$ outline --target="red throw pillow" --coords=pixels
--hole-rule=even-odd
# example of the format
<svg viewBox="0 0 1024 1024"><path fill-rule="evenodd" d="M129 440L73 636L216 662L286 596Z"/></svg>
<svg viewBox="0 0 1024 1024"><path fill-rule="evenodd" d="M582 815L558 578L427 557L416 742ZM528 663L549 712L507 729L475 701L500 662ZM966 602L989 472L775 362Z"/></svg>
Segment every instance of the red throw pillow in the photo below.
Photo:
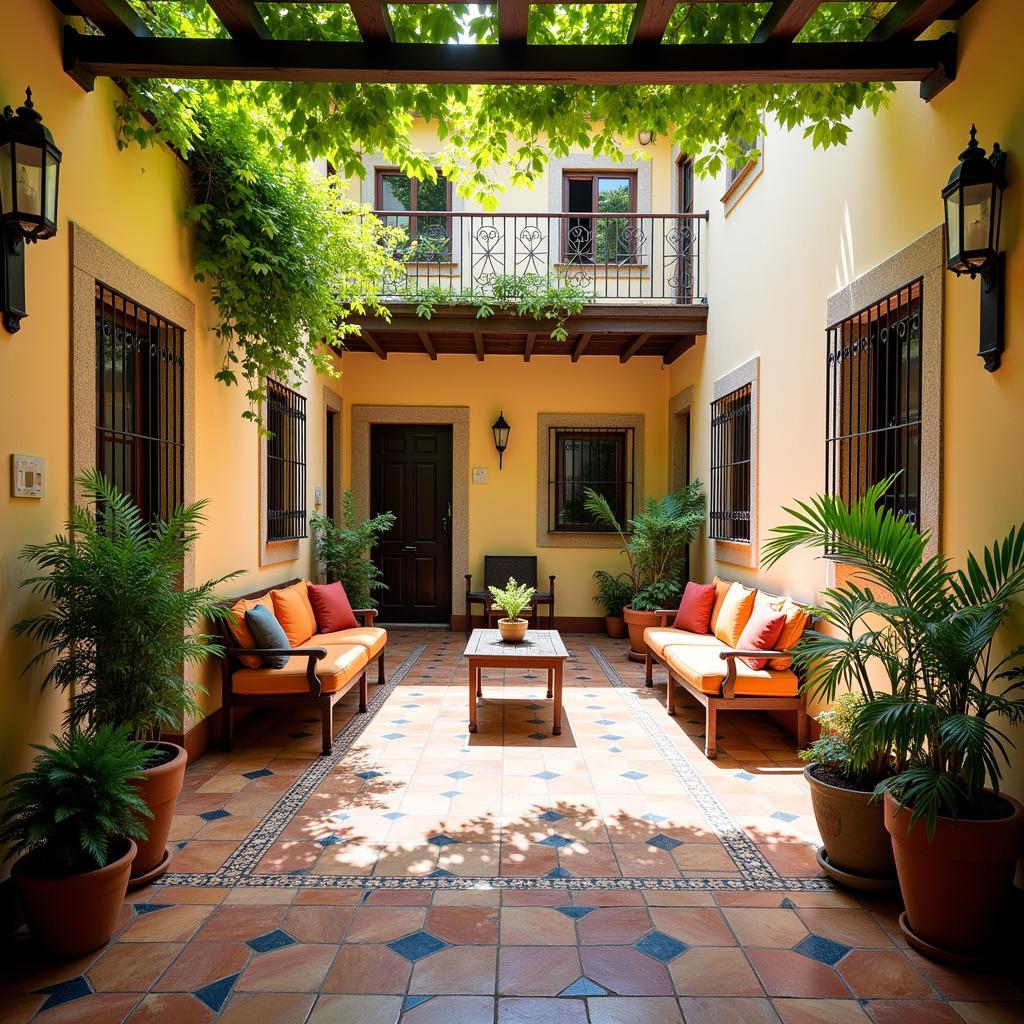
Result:
<svg viewBox="0 0 1024 1024"><path fill-rule="evenodd" d="M716 597L716 588L714 583L703 585L688 581L685 587L677 614L673 624L674 628L680 629L699 634L708 634L710 627L710 620Z"/></svg>
<svg viewBox="0 0 1024 1024"><path fill-rule="evenodd" d="M780 639L786 622L786 614L767 605L755 608L741 634L736 646L737 650L774 650ZM745 658L743 659L752 669L759 670L764 669L769 659L763 658Z"/></svg>
<svg viewBox="0 0 1024 1024"><path fill-rule="evenodd" d="M357 627L358 623L341 581L323 585L309 584L308 595L320 633L328 633Z"/></svg>

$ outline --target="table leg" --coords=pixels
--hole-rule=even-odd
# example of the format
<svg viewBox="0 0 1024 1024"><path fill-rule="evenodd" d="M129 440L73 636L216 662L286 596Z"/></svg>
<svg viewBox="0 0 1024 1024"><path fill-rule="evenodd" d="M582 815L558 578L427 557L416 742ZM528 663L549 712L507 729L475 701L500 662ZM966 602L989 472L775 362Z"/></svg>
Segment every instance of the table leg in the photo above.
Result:
<svg viewBox="0 0 1024 1024"><path fill-rule="evenodd" d="M553 686L554 670L549 668L547 671L547 698L550 699L553 695Z"/></svg>
<svg viewBox="0 0 1024 1024"><path fill-rule="evenodd" d="M469 668L469 732L473 733L477 732L477 697L479 690L479 670L471 661Z"/></svg>
<svg viewBox="0 0 1024 1024"><path fill-rule="evenodd" d="M478 667L476 674L476 695L478 698L482 697L482 668Z"/></svg>
<svg viewBox="0 0 1024 1024"><path fill-rule="evenodd" d="M563 669L560 663L554 670L554 692L553 715L553 726L552 735L561 735Z"/></svg>

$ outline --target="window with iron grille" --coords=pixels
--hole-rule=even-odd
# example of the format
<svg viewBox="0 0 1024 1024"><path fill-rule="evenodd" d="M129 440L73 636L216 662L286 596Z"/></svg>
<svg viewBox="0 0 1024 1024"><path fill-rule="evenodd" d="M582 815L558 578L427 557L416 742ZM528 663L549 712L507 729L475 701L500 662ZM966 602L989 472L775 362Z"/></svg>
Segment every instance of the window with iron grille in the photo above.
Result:
<svg viewBox="0 0 1024 1024"><path fill-rule="evenodd" d="M869 486L898 472L898 479L882 501L896 513L905 514L918 526L920 518L922 348L922 316L923 282L920 278L830 327L827 333L826 490L848 502L858 500Z"/></svg>
<svg viewBox="0 0 1024 1024"><path fill-rule="evenodd" d="M266 445L267 540L271 542L304 538L307 534L306 489L306 399L295 391L273 380L268 380L266 425L271 434Z"/></svg>
<svg viewBox="0 0 1024 1024"><path fill-rule="evenodd" d="M99 281L95 293L96 346L96 464L108 479L134 500L147 522L165 521L184 498L184 380L185 364L184 329Z"/></svg>
<svg viewBox="0 0 1024 1024"><path fill-rule="evenodd" d="M584 507L586 489L590 488L605 497L620 523L624 525L634 514L634 467L635 449L633 428L590 428L551 426L548 431L549 500L548 505L548 530L554 532L610 532L607 525L596 522Z"/></svg>
<svg viewBox="0 0 1024 1024"><path fill-rule="evenodd" d="M746 384L712 402L711 416L710 507L710 538L718 540L747 543L751 541L751 414L752 384Z"/></svg>

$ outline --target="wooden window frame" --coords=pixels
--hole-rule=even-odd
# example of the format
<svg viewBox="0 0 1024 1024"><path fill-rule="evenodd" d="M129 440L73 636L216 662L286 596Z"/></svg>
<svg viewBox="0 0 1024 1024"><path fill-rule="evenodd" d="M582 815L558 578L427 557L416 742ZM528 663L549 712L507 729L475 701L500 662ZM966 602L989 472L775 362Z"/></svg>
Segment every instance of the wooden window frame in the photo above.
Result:
<svg viewBox="0 0 1024 1024"><path fill-rule="evenodd" d="M553 425L548 428L549 474L552 491L549 500L549 532L561 534L597 533L602 534L615 533L610 527L588 521L582 521L565 524L559 522L559 515L562 505L559 500L567 486L586 487L598 483L612 483L615 489L615 500L610 503L618 521L624 526L635 513L635 475L636 453L635 429L627 425L614 427ZM564 446L567 441L615 439L615 481L573 481L567 484L564 472Z"/></svg>
<svg viewBox="0 0 1024 1024"><path fill-rule="evenodd" d="M560 257L566 263L571 261L568 243L568 236L572 215L582 219L599 217L600 213L596 209L598 198L598 179L603 178L622 179L628 181L629 193L629 214L637 214L638 172L634 167L626 169L562 169L562 214L562 223ZM569 201L569 183L574 180L587 180L591 180L591 211L572 211L568 209ZM591 261L580 265L587 266L628 265L639 263L638 255L634 250L631 254L631 259L610 264L597 261L595 251L597 231L591 230ZM637 221L634 216L627 221L635 234Z"/></svg>
<svg viewBox="0 0 1024 1024"><path fill-rule="evenodd" d="M752 524L754 496L752 471L754 434L753 427L753 384L748 382L713 400L711 408L711 444L710 467L709 536L712 540L738 544L750 544L752 540ZM736 528L741 522L746 528Z"/></svg>
<svg viewBox="0 0 1024 1024"><path fill-rule="evenodd" d="M419 227L417 214L430 213L446 213L450 215L445 218L448 244L448 256L450 260L453 242L452 203L453 193L451 180L444 176L440 168L434 167L437 174L445 179L445 211L418 211L419 179L406 174L399 167L385 166L374 168L374 203L377 210L383 212L383 191L384 177L397 176L408 178L410 182L410 211L387 211L387 215L397 218L407 215L409 222L408 232L410 244L418 239Z"/></svg>
<svg viewBox="0 0 1024 1024"><path fill-rule="evenodd" d="M308 537L307 476L308 419L306 398L298 392L272 379L267 379L266 426L275 435L268 438L265 446L266 510L266 540L268 544L297 541ZM274 405L283 405L286 414L291 415L296 424L294 436L286 436L281 424L276 424L275 419L280 410ZM278 523L291 524L289 529L278 528Z"/></svg>

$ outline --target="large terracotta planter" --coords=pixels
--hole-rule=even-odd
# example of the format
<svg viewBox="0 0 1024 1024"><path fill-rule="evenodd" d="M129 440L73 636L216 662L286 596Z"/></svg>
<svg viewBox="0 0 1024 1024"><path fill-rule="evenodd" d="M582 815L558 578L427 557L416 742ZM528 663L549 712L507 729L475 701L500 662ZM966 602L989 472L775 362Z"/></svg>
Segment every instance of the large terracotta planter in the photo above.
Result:
<svg viewBox="0 0 1024 1024"><path fill-rule="evenodd" d="M56 876L46 874L37 851L30 852L14 863L11 874L31 934L52 956L65 959L78 957L102 947L112 935L126 893L131 865L137 849L134 841L124 839L115 841L117 858L105 867L79 874Z"/></svg>
<svg viewBox="0 0 1024 1024"><path fill-rule="evenodd" d="M620 616L606 616L605 621L607 635L613 639L623 639L627 634L627 630L624 618Z"/></svg>
<svg viewBox="0 0 1024 1024"><path fill-rule="evenodd" d="M804 769L804 776L810 787L813 811L824 846L818 857L819 864L829 876L839 883L859 890L878 891L895 888L897 884L895 863L890 838L885 826L883 801L871 799L871 793L834 786L820 780L811 772L815 765L811 764Z"/></svg>
<svg viewBox="0 0 1024 1024"><path fill-rule="evenodd" d="M149 745L175 755L169 761L144 770L138 786L141 796L154 815L145 822L149 836L138 843L138 851L131 869L131 887L135 888L152 882L166 871L170 862L168 839L177 800L182 788L188 755L183 747L167 742L160 742Z"/></svg>
<svg viewBox="0 0 1024 1024"><path fill-rule="evenodd" d="M888 793L884 805L885 825L890 834L906 913L899 921L909 941L922 953L942 960L963 960L996 943L998 928L1004 915L1011 910L1014 872L1024 844L1024 806L1012 798L999 794L1014 808L1011 816L996 820L939 819L933 838L928 839L926 821L920 819L908 833L910 814Z"/></svg>
<svg viewBox="0 0 1024 1024"><path fill-rule="evenodd" d="M635 610L627 606L624 610L624 617L628 632L630 644L628 656L633 661L645 661L645 655L644 632L646 628L659 625L659 617L657 612Z"/></svg>
<svg viewBox="0 0 1024 1024"><path fill-rule="evenodd" d="M519 619L513 620L506 618L498 620L498 627L502 640L507 643L518 643L524 641L528 626L528 620L524 619Z"/></svg>

